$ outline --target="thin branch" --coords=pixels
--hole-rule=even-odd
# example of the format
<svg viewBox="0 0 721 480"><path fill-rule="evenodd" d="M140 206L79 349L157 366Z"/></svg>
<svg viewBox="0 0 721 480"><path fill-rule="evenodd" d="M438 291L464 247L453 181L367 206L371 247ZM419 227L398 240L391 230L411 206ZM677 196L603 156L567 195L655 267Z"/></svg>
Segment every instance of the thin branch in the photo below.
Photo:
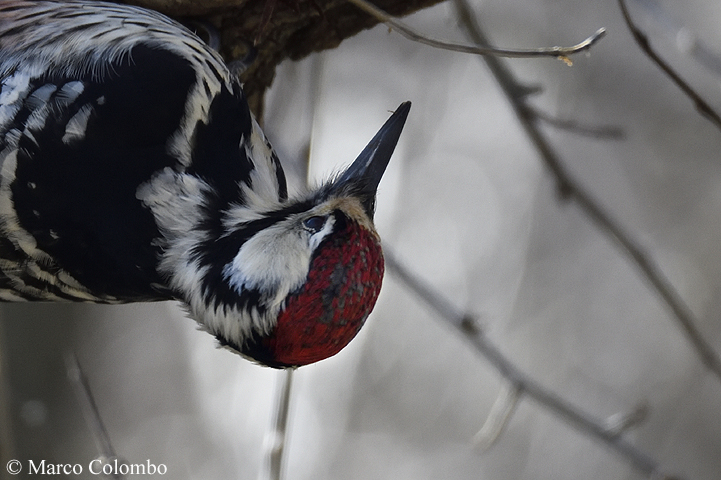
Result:
<svg viewBox="0 0 721 480"><path fill-rule="evenodd" d="M574 120L558 118L550 115L536 108L531 107L536 117L552 127L571 132L576 134L600 139L617 140L621 140L625 138L625 133L620 127L611 125L600 125L598 126L584 125Z"/></svg>
<svg viewBox="0 0 721 480"><path fill-rule="evenodd" d="M648 16L654 20L655 26L654 30L667 38L670 42L674 43L679 52L685 57L691 57L700 65L715 75L721 75L721 55L716 48L710 46L674 14L668 12L668 5L654 0L635 0L637 10L642 9Z"/></svg>
<svg viewBox="0 0 721 480"><path fill-rule="evenodd" d="M500 437L510 421L517 406L522 397L522 391L517 384L510 382L505 382L500 391L482 427L474 437L473 442L480 451L485 451L492 447Z"/></svg>
<svg viewBox="0 0 721 480"><path fill-rule="evenodd" d="M606 420L605 427L609 432L616 435L620 435L644 423L648 416L649 412L649 407L647 403L641 403L629 412L624 412L613 415Z"/></svg>
<svg viewBox="0 0 721 480"><path fill-rule="evenodd" d="M273 420L273 429L267 434L266 441L266 451L267 463L265 468L260 471L259 480L281 480L283 471L283 463L285 448L287 442L288 422L288 416L291 394L293 373L294 369L287 369L279 373L283 376L279 381L278 394L276 405L275 416Z"/></svg>
<svg viewBox="0 0 721 480"><path fill-rule="evenodd" d="M266 439L265 455L267 460L259 475L259 480L281 480L283 474L284 460L287 453L289 413L291 403L292 383L295 369L285 369L278 380L277 394L272 429L268 433ZM304 106L304 110L310 119L310 127L306 136L307 154L302 158L298 159L302 164L299 170L300 176L306 186L310 185L310 177L311 159L310 150L314 135L317 129L317 116L322 95L322 77L325 71L324 54L314 56L310 70L311 74L310 82L311 88L308 104Z"/></svg>
<svg viewBox="0 0 721 480"><path fill-rule="evenodd" d="M625 0L618 0L620 8L622 12L624 20L635 41L646 55L674 82L679 89L692 100L696 108L702 115L713 123L717 128L721 129L721 117L684 79L651 48L648 38L633 21L627 8Z"/></svg>
<svg viewBox="0 0 721 480"><path fill-rule="evenodd" d="M11 459L16 458L15 451L13 429L13 424L11 420L11 395L9 363L7 355L6 346L10 340L5 332L3 320L0 320L0 466L5 466Z"/></svg>
<svg viewBox="0 0 721 480"><path fill-rule="evenodd" d="M559 157L537 125L537 117L532 109L518 93L522 88L513 75L497 57L487 56L483 58L509 101L524 130L540 155L543 162L555 177L561 198L573 200L602 233L614 241L631 260L667 306L686 335L703 364L721 381L721 359L711 346L704 338L697 326L698 321L691 310L665 275L652 259L643 251L636 240L577 182L568 174ZM482 43L486 42L486 38L467 4L464 0L454 0L461 23L474 42Z"/></svg>
<svg viewBox="0 0 721 480"><path fill-rule="evenodd" d="M369 2L365 0L347 0L377 19L406 38L410 40L441 49L464 53L514 58L555 57L562 60L570 65L572 63L568 57L575 54L587 51L606 35L606 30L602 27L592 35L580 43L570 47L545 47L529 49L509 49L492 47L485 43L479 43L475 45L466 45L436 40L419 33Z"/></svg>
<svg viewBox="0 0 721 480"><path fill-rule="evenodd" d="M99 454L98 458L102 460L104 464L112 461L118 458L110 440L109 435L105 427L90 387L88 379L81 367L76 354L68 354L66 357L66 364L67 374L72 386L75 391L81 406L82 410L97 446ZM108 476L111 478L121 480L125 476L115 471Z"/></svg>
<svg viewBox="0 0 721 480"><path fill-rule="evenodd" d="M601 420L595 418L541 385L525 374L506 358L485 336L476 323L472 315L458 311L446 298L398 262L387 247L384 254L388 268L403 284L442 318L462 333L482 356L500 373L503 378L511 383L517 391L527 396L582 432L602 442L623 458L639 472L651 478L660 479L676 478L663 473L656 461L624 439L617 431L608 429Z"/></svg>

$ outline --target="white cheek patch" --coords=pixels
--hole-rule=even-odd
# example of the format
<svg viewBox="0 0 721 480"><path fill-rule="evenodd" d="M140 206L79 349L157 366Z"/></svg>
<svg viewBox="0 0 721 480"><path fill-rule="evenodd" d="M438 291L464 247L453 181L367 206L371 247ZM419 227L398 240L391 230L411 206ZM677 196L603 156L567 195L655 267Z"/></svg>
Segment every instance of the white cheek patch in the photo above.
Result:
<svg viewBox="0 0 721 480"><path fill-rule="evenodd" d="M246 288L259 290L264 293L274 293L273 298L269 299L270 305L266 305L267 309L278 306L287 295L302 284L308 272L312 251L308 243L307 232L290 228L285 221L260 231L245 243L231 263L224 268L224 276L232 287L239 292Z"/></svg>
<svg viewBox="0 0 721 480"><path fill-rule="evenodd" d="M266 308L273 309L279 307L288 294L297 289L303 284L308 276L311 258L314 251L326 236L332 232L335 221L332 216L326 222L323 229L314 234L298 226L299 222L297 217L292 217L259 232L246 242L232 261L224 267L223 274L230 286L240 293L244 289L255 289L265 293L273 293Z"/></svg>

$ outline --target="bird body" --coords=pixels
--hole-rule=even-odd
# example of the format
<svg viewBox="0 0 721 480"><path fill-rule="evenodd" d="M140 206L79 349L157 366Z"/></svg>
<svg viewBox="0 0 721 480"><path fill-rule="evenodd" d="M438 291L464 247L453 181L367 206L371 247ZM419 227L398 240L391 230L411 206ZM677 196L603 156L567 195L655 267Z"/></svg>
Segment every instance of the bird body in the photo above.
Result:
<svg viewBox="0 0 721 480"><path fill-rule="evenodd" d="M410 104L403 104L350 167L340 176L301 196L289 199L282 165L249 110L239 80L230 73L222 58L186 28L158 13L136 7L92 1L0 1L0 300L80 301L102 303L181 300L193 318L224 346L271 367L306 365L335 354L355 336L376 302L383 275L383 260L379 237L372 223L376 188L400 135Z"/></svg>

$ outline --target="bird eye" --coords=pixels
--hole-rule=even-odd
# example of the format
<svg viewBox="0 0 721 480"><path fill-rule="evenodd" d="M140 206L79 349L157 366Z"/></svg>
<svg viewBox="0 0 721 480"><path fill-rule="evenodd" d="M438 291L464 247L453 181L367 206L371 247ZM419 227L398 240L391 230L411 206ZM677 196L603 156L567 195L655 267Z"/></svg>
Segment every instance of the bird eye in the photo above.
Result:
<svg viewBox="0 0 721 480"><path fill-rule="evenodd" d="M319 232L324 226L328 217L322 216L314 216L307 219L303 222L304 227L309 230L312 234Z"/></svg>

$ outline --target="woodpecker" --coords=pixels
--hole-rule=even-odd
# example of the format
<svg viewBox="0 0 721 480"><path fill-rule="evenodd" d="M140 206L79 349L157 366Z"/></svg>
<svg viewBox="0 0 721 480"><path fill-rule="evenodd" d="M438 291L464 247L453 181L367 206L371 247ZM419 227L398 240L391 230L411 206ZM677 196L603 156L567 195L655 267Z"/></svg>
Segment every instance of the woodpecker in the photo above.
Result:
<svg viewBox="0 0 721 480"><path fill-rule="evenodd" d="M306 193L289 199L283 168L248 107L240 83L217 53L184 26L152 10L97 1L0 1L0 301L74 301L112 304L169 300L181 301L192 318L223 346L263 365L278 368L302 366L335 355L356 335L373 308L380 291L384 268L380 239L373 223L376 191L406 121L411 103L403 102L347 170Z"/></svg>

